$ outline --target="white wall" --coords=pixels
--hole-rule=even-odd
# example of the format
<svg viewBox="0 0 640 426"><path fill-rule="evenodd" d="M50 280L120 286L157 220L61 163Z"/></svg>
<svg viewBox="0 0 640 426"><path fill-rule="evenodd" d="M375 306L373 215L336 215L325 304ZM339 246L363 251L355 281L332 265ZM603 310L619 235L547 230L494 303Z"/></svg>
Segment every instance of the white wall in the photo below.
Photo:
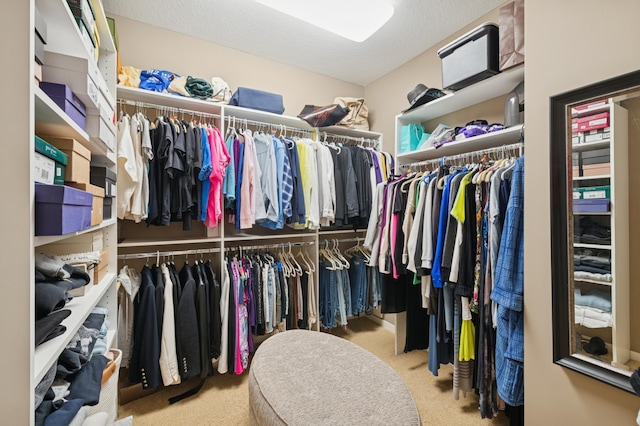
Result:
<svg viewBox="0 0 640 426"><path fill-rule="evenodd" d="M285 107L285 115L296 116L306 104L322 105L331 104L336 96L363 96L364 88L357 85L236 50L224 47L210 42L118 16L112 16L115 18L120 44L121 65L129 65L144 69L153 68L165 69L179 74L203 78L209 81L215 76L223 78L230 86L233 92L239 85L276 93L283 95Z"/></svg>

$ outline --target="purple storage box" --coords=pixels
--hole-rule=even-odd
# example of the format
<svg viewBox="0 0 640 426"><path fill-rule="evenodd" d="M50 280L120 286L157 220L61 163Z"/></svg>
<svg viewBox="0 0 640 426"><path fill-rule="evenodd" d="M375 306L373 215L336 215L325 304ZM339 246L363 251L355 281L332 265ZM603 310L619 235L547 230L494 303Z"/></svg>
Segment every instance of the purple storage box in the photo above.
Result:
<svg viewBox="0 0 640 426"><path fill-rule="evenodd" d="M573 202L573 213L605 213L610 211L610 199L574 199Z"/></svg>
<svg viewBox="0 0 640 426"><path fill-rule="evenodd" d="M70 187L62 185L54 185L35 183L35 203L36 201L35 214L36 218L35 225L35 235L62 235L86 229L91 226L91 213L93 197L91 193L83 191Z"/></svg>
<svg viewBox="0 0 640 426"><path fill-rule="evenodd" d="M86 107L67 85L48 82L40 82L40 87L65 113L84 130L86 127L85 121L86 115Z"/></svg>

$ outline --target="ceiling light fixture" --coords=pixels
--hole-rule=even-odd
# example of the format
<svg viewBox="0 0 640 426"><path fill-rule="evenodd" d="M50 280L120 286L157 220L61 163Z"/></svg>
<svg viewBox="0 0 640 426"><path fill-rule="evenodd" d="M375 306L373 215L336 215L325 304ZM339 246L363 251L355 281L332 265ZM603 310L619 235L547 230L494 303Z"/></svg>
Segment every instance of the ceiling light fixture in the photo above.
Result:
<svg viewBox="0 0 640 426"><path fill-rule="evenodd" d="M394 12L394 7L382 0L254 0L257 2L316 26L356 42L364 41L377 31L390 19Z"/></svg>

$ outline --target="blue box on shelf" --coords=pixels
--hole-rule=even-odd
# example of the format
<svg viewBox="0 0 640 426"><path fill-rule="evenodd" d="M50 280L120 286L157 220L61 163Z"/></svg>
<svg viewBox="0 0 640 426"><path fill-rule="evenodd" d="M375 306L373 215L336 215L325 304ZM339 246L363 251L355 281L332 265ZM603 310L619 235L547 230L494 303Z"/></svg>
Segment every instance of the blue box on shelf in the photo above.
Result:
<svg viewBox="0 0 640 426"><path fill-rule="evenodd" d="M62 185L54 185L35 183L35 217L35 235L62 235L86 229L91 226L91 213L93 198L91 193Z"/></svg>
<svg viewBox="0 0 640 426"><path fill-rule="evenodd" d="M86 107L67 85L50 82L41 82L40 87L70 118L84 130L86 127Z"/></svg>
<svg viewBox="0 0 640 426"><path fill-rule="evenodd" d="M604 198L599 199L573 199L573 213L605 213L610 211L610 199Z"/></svg>

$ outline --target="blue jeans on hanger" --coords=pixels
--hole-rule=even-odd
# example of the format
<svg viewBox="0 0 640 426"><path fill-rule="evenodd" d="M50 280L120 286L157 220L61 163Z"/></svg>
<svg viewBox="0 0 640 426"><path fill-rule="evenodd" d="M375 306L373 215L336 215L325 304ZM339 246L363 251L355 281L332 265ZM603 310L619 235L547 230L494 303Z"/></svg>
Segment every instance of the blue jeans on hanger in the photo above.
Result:
<svg viewBox="0 0 640 426"><path fill-rule="evenodd" d="M367 282L367 277L366 264L364 259L357 257L353 257L350 262L351 265L349 274L351 282L352 296L352 309L354 316L364 312L366 308Z"/></svg>

